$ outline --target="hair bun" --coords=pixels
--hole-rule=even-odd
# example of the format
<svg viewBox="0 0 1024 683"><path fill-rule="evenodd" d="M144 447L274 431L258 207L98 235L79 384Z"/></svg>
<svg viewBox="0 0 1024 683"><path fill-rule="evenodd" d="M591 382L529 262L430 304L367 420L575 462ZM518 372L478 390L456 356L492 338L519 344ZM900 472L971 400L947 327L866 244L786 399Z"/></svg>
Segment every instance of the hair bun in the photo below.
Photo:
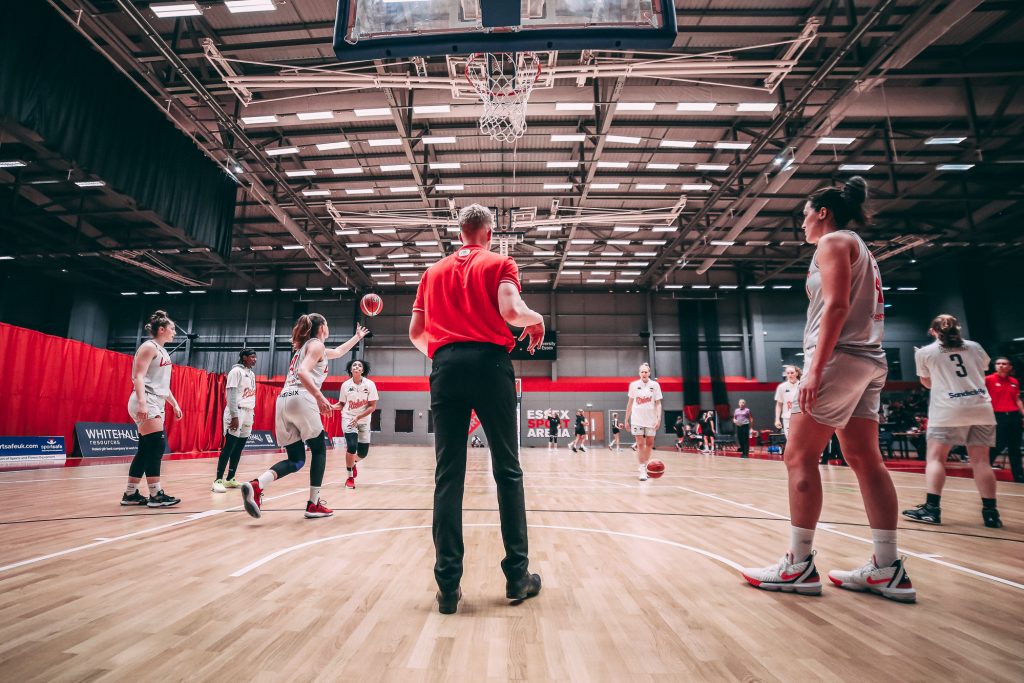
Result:
<svg viewBox="0 0 1024 683"><path fill-rule="evenodd" d="M853 205L860 205L866 202L868 195L868 189L866 180L860 176L854 176L845 182L842 191L842 196L844 200Z"/></svg>

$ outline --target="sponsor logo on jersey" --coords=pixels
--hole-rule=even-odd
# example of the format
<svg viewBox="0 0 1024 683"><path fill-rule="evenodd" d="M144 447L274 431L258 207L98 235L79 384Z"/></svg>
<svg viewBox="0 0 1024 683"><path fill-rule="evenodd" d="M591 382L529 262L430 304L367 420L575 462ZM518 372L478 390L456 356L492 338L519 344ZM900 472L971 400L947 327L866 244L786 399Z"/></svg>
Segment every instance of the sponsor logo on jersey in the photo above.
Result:
<svg viewBox="0 0 1024 683"><path fill-rule="evenodd" d="M978 388L977 389L969 390L961 392L948 392L948 398L952 399L963 398L981 395L985 395L987 393L985 388Z"/></svg>
<svg viewBox="0 0 1024 683"><path fill-rule="evenodd" d="M172 361L169 359L160 358L159 368L160 367L172 366Z"/></svg>

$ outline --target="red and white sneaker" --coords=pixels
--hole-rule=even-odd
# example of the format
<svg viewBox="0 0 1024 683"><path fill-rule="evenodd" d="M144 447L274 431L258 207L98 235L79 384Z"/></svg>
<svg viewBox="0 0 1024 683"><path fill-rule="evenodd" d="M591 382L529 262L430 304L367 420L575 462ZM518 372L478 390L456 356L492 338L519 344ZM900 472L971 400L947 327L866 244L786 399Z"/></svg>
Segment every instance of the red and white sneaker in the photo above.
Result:
<svg viewBox="0 0 1024 683"><path fill-rule="evenodd" d="M892 600L908 603L916 602L916 592L904 567L905 558L899 558L887 567L877 567L874 557L862 567L849 571L830 571L828 577L835 585L846 589L858 591L870 591Z"/></svg>
<svg viewBox="0 0 1024 683"><path fill-rule="evenodd" d="M354 476L349 476L351 477L348 477L345 483L346 488L353 489L355 488Z"/></svg>
<svg viewBox="0 0 1024 683"><path fill-rule="evenodd" d="M311 502L307 502L307 507L305 513L305 518L315 518L328 517L333 515L333 510L330 509L325 505L322 499L315 503Z"/></svg>
<svg viewBox="0 0 1024 683"><path fill-rule="evenodd" d="M790 562L788 553L781 558L777 564L762 568L745 568L741 570L743 577L752 585L761 589L774 591L791 592L807 595L821 595L822 586L814 561L814 551L800 562Z"/></svg>
<svg viewBox="0 0 1024 683"><path fill-rule="evenodd" d="M243 501L243 505L247 513L254 518L261 518L261 507L263 500L263 491L257 479L241 484L241 490Z"/></svg>

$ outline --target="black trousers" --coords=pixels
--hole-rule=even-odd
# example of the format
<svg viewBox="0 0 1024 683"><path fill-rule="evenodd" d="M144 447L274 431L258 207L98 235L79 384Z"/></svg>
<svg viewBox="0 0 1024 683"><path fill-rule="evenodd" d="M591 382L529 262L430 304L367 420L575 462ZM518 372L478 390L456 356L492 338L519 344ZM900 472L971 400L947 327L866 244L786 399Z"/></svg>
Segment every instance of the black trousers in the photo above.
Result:
<svg viewBox="0 0 1024 683"><path fill-rule="evenodd" d="M996 446L990 450L990 464L994 464L1001 451L1006 447L1014 481L1020 483L1024 483L1024 469L1022 465L1021 440L1022 436L1022 416L1020 412L995 412L997 422L996 431Z"/></svg>
<svg viewBox="0 0 1024 683"><path fill-rule="evenodd" d="M462 578L464 549L462 521L462 509L467 461L468 428L472 410L476 411L490 446L493 478L496 483L501 533L506 555L500 564L508 581L520 581L528 572L528 544L522 471L519 463L516 426L516 399L513 366L505 347L484 343L454 343L435 351L430 379L431 407L434 421L436 458L433 530L436 558L434 573L440 590L447 593L454 592Z"/></svg>
<svg viewBox="0 0 1024 683"><path fill-rule="evenodd" d="M736 425L736 435L741 455L745 458L749 456L750 423L746 424Z"/></svg>

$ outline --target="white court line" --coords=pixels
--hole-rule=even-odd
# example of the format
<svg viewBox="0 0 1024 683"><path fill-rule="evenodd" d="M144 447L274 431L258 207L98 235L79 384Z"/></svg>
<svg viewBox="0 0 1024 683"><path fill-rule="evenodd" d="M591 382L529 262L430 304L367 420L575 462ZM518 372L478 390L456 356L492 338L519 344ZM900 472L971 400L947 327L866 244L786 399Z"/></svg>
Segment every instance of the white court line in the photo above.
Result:
<svg viewBox="0 0 1024 683"><path fill-rule="evenodd" d="M372 534L399 531L432 529L431 525L418 525L367 530L342 534L316 539L280 549L232 573L230 577L235 578L240 577L282 556L311 546L330 541ZM699 548L660 538L608 530L566 526L529 524L530 529L546 529L601 534L654 542L690 551L719 562L737 571L742 571L741 565L718 554ZM464 527L500 527L500 524L482 523L480 524L465 524Z"/></svg>
<svg viewBox="0 0 1024 683"><path fill-rule="evenodd" d="M964 573L1015 588L1024 590L1024 584L975 570L953 563L938 559L934 553L916 553L900 547L901 553L930 562ZM755 511L780 519L788 520L789 517L751 505L737 502L717 495L677 485L676 488L732 505ZM832 525L824 524L817 527L823 531L863 543L872 544L872 540L850 534L836 529Z"/></svg>
<svg viewBox="0 0 1024 683"><path fill-rule="evenodd" d="M24 566L89 549L106 544L111 543L181 525L194 521L211 517L226 512L240 510L244 507L240 505L228 508L211 509L193 514L173 522L115 537L104 539L98 539L93 543L67 548L63 550L1 566L0 573ZM275 500L296 494L301 492L308 491L308 486L270 497L264 497L265 501ZM419 475L403 479L410 479L421 478L427 475ZM324 487L335 485L341 482L331 482ZM400 479L387 481L399 481Z"/></svg>

